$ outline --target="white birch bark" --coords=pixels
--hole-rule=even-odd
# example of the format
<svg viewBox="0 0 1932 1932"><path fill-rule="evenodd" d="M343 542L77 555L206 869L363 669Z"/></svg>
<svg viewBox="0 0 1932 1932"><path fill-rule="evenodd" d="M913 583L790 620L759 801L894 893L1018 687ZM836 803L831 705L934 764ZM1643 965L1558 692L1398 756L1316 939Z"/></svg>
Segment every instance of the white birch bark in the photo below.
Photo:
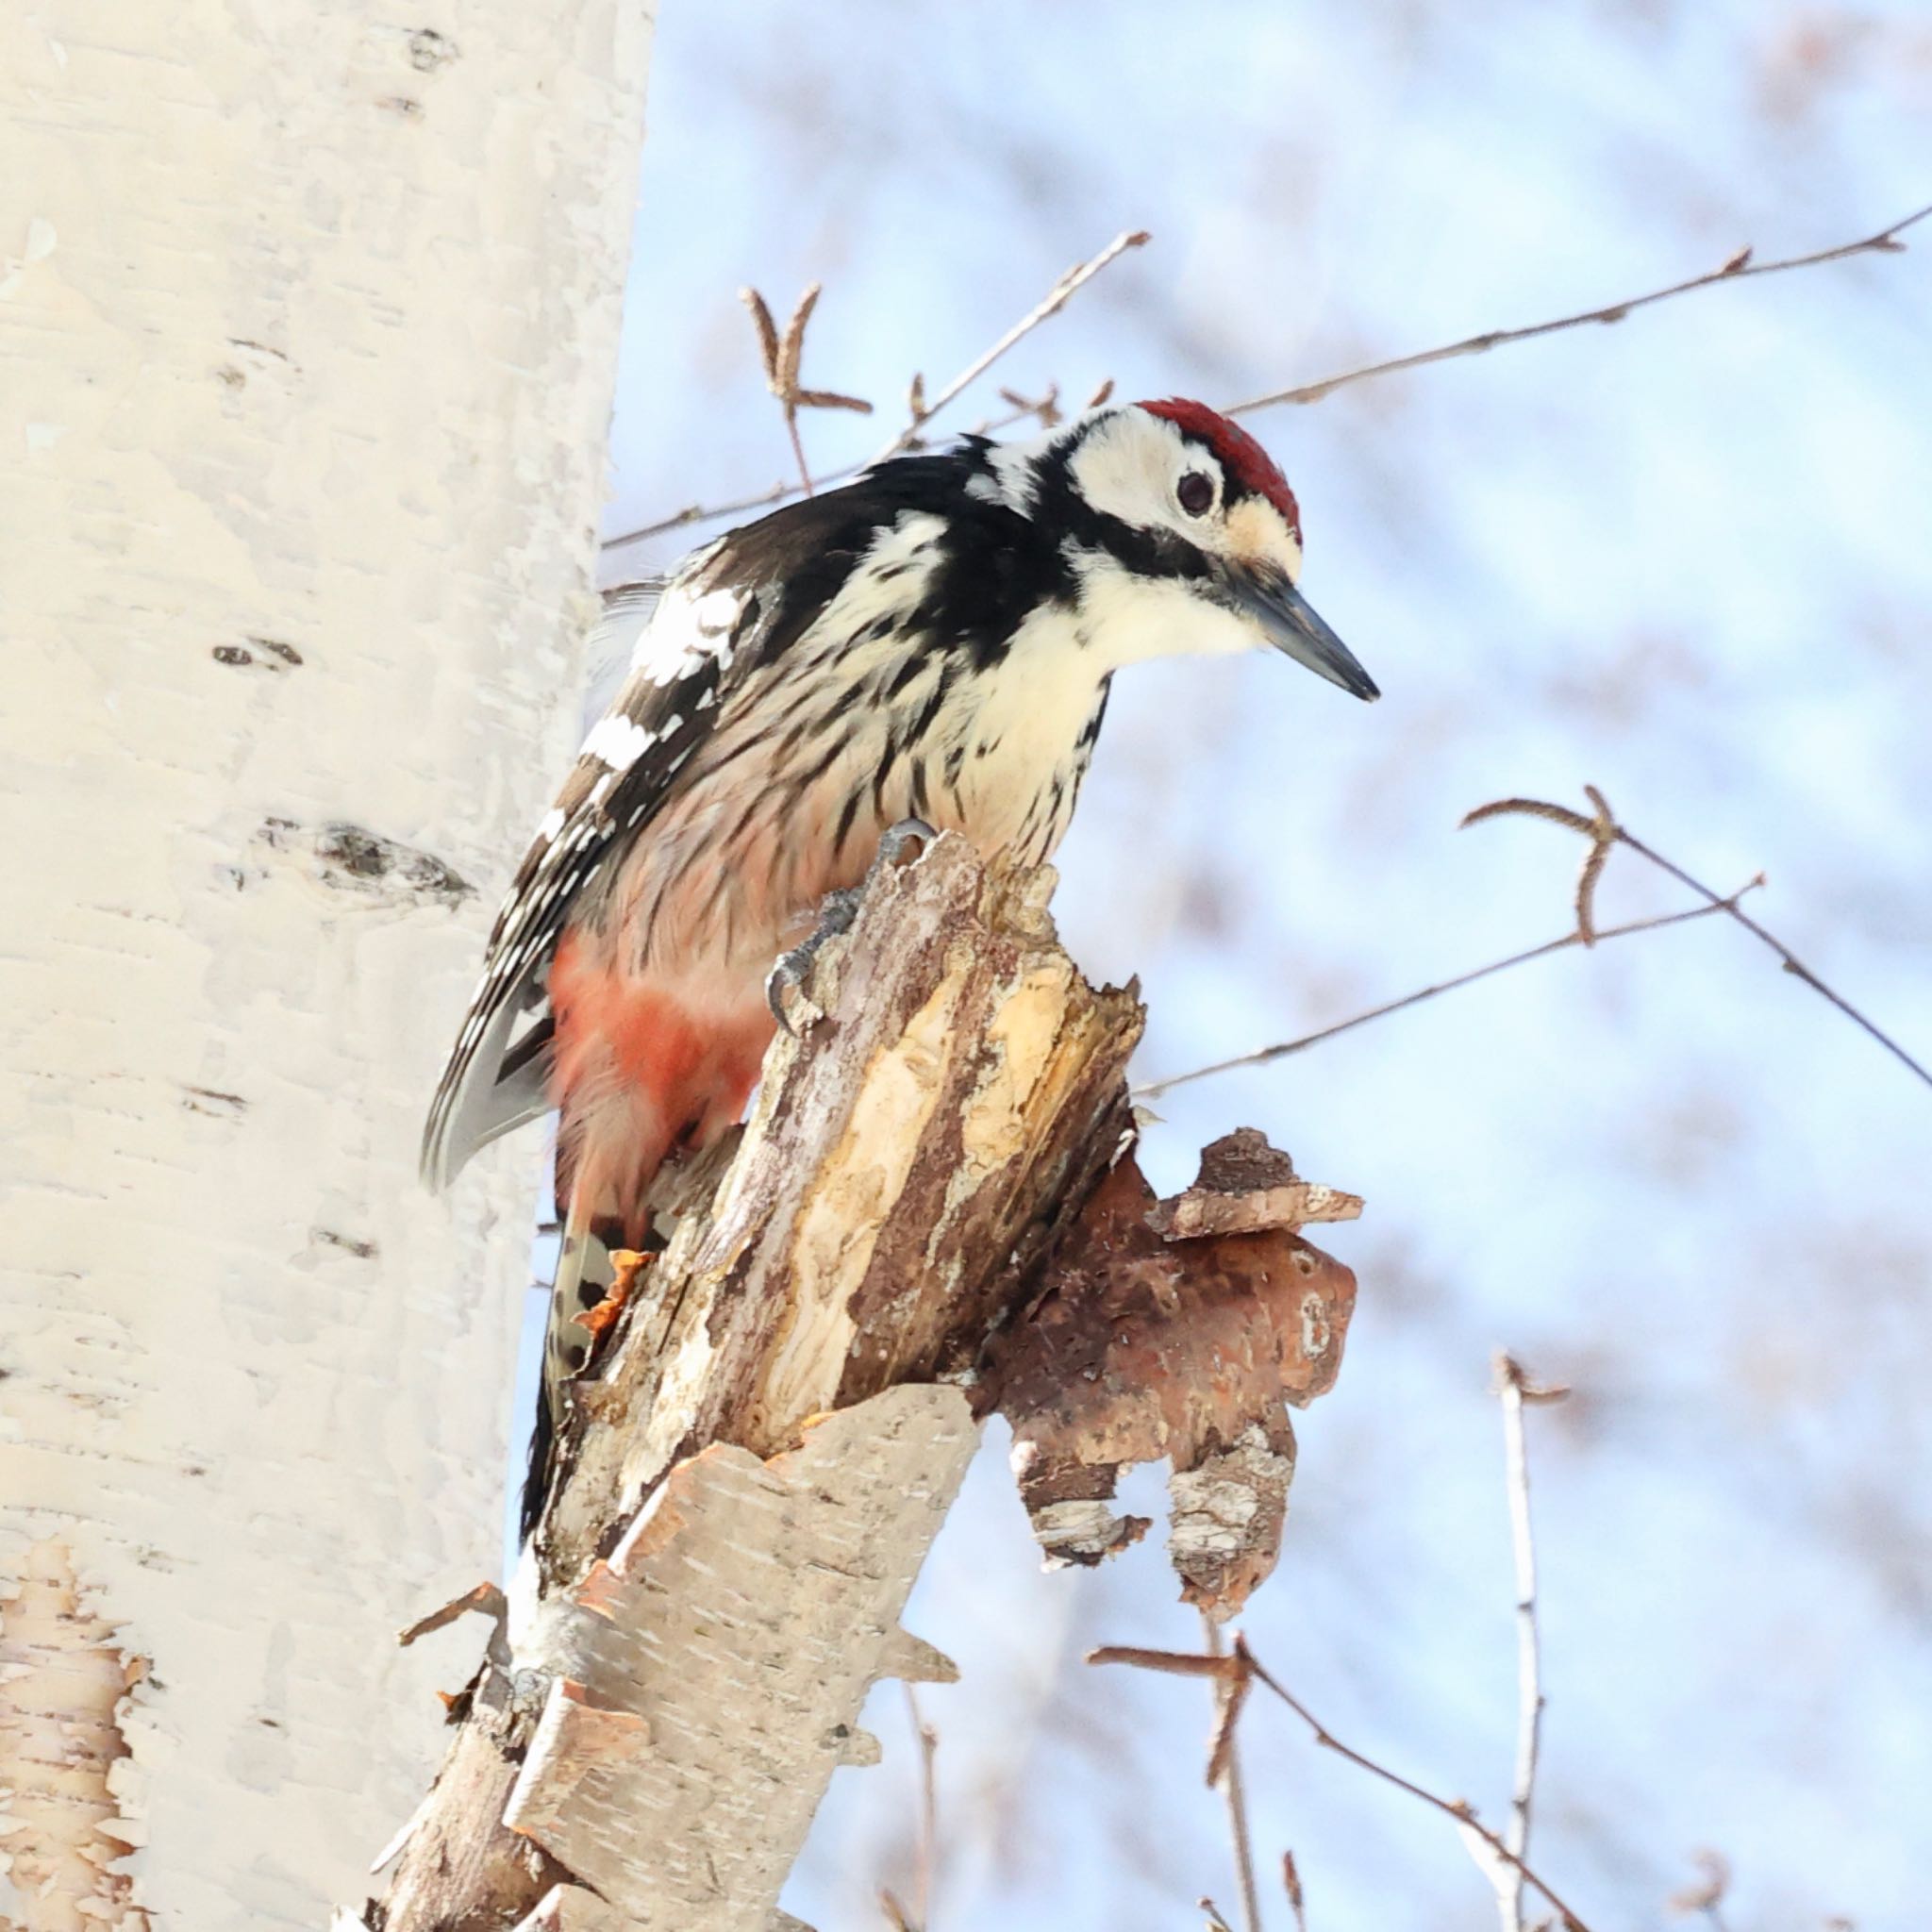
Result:
<svg viewBox="0 0 1932 1932"><path fill-rule="evenodd" d="M0 1881L0 1922L26 1928L312 1926L367 1885L362 1869L440 1749L434 1687L459 1682L466 1662L437 1642L397 1652L394 1627L495 1568L509 1371L526 1247L527 1149L432 1203L412 1177L420 1109L475 967L482 925L574 725L651 27L642 0L430 0L401 9L353 0L45 0L0 20L0 851L7 879L0 955L0 1778L14 1882Z"/></svg>

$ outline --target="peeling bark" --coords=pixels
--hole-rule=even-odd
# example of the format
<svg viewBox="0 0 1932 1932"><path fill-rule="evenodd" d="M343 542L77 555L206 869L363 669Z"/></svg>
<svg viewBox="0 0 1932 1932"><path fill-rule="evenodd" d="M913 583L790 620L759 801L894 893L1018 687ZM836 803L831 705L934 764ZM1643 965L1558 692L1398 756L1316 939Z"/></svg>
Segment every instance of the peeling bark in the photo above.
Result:
<svg viewBox="0 0 1932 1932"><path fill-rule="evenodd" d="M1052 874L990 874L962 840L944 837L916 864L877 874L849 935L821 950L809 991L824 1015L802 1039L781 1035L767 1058L758 1106L707 1211L690 1213L631 1296L615 1345L594 1374L572 1385L574 1414L559 1435L558 1461L570 1474L537 1539L546 1578L575 1574L677 1457L722 1439L766 1456L792 1442L807 1416L850 1405L898 1382L971 1370L985 1337L1018 1307L1042 1253L1133 1133L1123 1076L1143 1017L1132 992L1090 988L1059 946L1045 908Z"/></svg>
<svg viewBox="0 0 1932 1932"><path fill-rule="evenodd" d="M145 1661L124 1656L111 1626L86 1605L70 1549L58 1540L46 1540L27 1551L17 1591L0 1607L0 1763L8 1768L8 1786L0 1798L0 1852L5 1852L6 1878L0 1881L0 1932L147 1932L149 1916L133 1904L131 1880L114 1866L142 1838L140 1827L125 1821L114 1787L115 1772L129 1754L120 1721L126 1691L145 1674Z"/></svg>
<svg viewBox="0 0 1932 1932"><path fill-rule="evenodd" d="M1132 993L1091 989L1061 951L1044 908L1052 874L990 874L964 841L942 838L913 864L874 874L850 933L820 950L807 991L823 1018L774 1043L744 1137L668 1178L667 1211L681 1217L670 1246L637 1274L591 1368L570 1385L551 1495L510 1611L442 1776L366 1924L385 1932L483 1932L549 1910L599 1924L574 1886L624 1899L622 1924L761 1932L832 1769L868 1755L856 1712L874 1677L949 1674L943 1659L896 1630L895 1619L973 1446L969 1404L934 1377L971 1378L987 1335L1023 1308L1043 1255L1133 1132L1123 1075L1142 1019ZM705 1645L675 1647L651 1619L666 1609L708 1632ZM823 1589L823 1640L810 1635Z"/></svg>
<svg viewBox="0 0 1932 1932"><path fill-rule="evenodd" d="M950 1681L953 1666L896 1625L922 1553L937 1531L976 1442L966 1402L958 1390L901 1387L811 1424L799 1448L766 1460L722 1442L675 1466L617 1548L550 1617L518 1663L549 1675L544 1710L504 1815L509 1830L529 1838L634 1925L718 1932L744 1924L744 1900L774 1900L834 1766L876 1762L878 1743L852 1722L871 1685L885 1674ZM732 1696L732 1679L749 1666L762 1673L752 1697ZM691 1686L710 1686L717 1702L693 1700Z"/></svg>
<svg viewBox="0 0 1932 1932"><path fill-rule="evenodd" d="M1294 1237L1291 1224L1351 1207L1308 1189L1257 1135L1224 1143L1188 1194L1158 1207L1134 1164L1124 1070L1142 1019L1133 993L1091 989L1061 951L1044 908L1052 875L989 873L963 841L944 837L910 866L875 873L850 932L819 951L805 993L820 1016L802 1038L780 1036L744 1136L668 1176L660 1208L677 1224L666 1249L625 1274L589 1368L570 1384L546 1509L484 1664L456 1710L462 1724L440 1780L403 1840L387 1896L341 1924L378 1932L782 1932L776 1896L834 1767L876 1758L856 1715L878 1677L949 1678L953 1667L896 1620L971 1455L977 1417L1001 1405L1039 1457L1073 1477L1074 1491L1044 1505L1105 1511L1119 1466L1169 1454L1191 1481L1184 1574L1201 1602L1230 1606L1264 1573L1277 1544L1293 1445L1284 1409L1333 1382L1353 1278Z"/></svg>
<svg viewBox="0 0 1932 1932"><path fill-rule="evenodd" d="M1287 1407L1303 1407L1334 1385L1355 1299L1354 1274L1294 1233L1304 1222L1355 1218L1359 1200L1298 1179L1288 1158L1246 1128L1206 1150L1198 1181L1174 1200L1158 1202L1131 1158L1115 1167L1050 1260L1043 1297L1025 1322L991 1341L979 1404L1004 1411L1014 1427L1013 1463L1037 1537L1050 1562L1092 1564L1141 1538L1148 1524L1106 1507L1124 1467L1165 1459L1173 1463L1170 1554L1187 1598L1223 1618L1234 1614L1277 1559L1296 1448Z"/></svg>

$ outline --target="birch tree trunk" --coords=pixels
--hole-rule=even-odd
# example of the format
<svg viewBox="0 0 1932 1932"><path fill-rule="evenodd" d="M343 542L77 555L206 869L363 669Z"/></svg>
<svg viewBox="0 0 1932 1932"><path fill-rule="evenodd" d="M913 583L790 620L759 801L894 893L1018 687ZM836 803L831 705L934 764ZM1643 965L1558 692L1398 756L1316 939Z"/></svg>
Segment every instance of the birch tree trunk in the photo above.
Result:
<svg viewBox="0 0 1932 1932"><path fill-rule="evenodd" d="M491 902L574 726L651 28L642 0L436 0L400 10L356 0L45 0L0 22L0 794L7 884L0 981L5 1415L0 1506L0 1772L12 1882L0 1881L0 1923L39 1932L313 1926L350 1894L438 1745L435 1689L462 1672L436 1644L397 1652L394 1627L495 1567L510 1365L526 1248L527 1159L493 1165L441 1205L412 1182L419 1111L470 981Z"/></svg>

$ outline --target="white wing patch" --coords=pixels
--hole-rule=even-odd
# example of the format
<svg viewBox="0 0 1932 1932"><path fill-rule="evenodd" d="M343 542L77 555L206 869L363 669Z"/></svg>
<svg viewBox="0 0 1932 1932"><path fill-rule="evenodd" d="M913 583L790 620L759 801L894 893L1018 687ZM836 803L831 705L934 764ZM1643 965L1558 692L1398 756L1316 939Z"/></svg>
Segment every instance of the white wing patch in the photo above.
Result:
<svg viewBox="0 0 1932 1932"><path fill-rule="evenodd" d="M1044 440L1026 442L992 445L984 452L988 474L974 476L966 485L966 494L980 501L1001 504L1024 515L1031 515L1036 504L1036 463Z"/></svg>
<svg viewBox="0 0 1932 1932"><path fill-rule="evenodd" d="M693 587L679 583L666 592L654 620L639 639L632 663L634 672L661 689L698 675L710 660L721 676L730 669L733 656L732 635L744 606L744 591L734 587L719 588L698 595Z"/></svg>
<svg viewBox="0 0 1932 1932"><path fill-rule="evenodd" d="M611 773L621 774L628 771L659 736L626 716L614 712L598 721L582 744L582 756L598 758Z"/></svg>
<svg viewBox="0 0 1932 1932"><path fill-rule="evenodd" d="M659 595L656 586L624 586L607 594L604 618L593 637L592 656L617 642L627 649L632 669L611 709L590 732L556 803L541 822L491 933L486 966L431 1108L424 1147L424 1170L433 1185L443 1185L475 1148L528 1115L536 1076L524 1068L514 1091L506 1086L505 1062L518 1019L543 1002L547 961L578 894L660 805L667 786L713 724L718 682L732 657L731 633L745 608L744 592L716 590L699 598L679 584Z"/></svg>

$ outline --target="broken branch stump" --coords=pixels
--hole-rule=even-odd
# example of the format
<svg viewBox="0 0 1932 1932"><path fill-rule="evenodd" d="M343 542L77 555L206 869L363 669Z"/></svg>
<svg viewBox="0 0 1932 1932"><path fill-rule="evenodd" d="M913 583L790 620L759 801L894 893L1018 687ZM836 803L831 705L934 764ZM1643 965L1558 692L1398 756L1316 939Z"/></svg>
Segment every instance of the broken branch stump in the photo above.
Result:
<svg viewBox="0 0 1932 1932"><path fill-rule="evenodd" d="M977 1418L1000 1406L1036 1458L1101 1509L1124 1463L1165 1455L1205 1489L1209 1531L1182 1574L1200 1602L1237 1602L1274 1560L1293 1449L1282 1401L1305 1401L1332 1380L1354 1284L1289 1231L1325 1208L1257 1135L1241 1146L1259 1166L1157 1205L1128 1156L1135 1137L1124 1074L1143 1018L1133 991L1092 990L1062 952L1045 909L1053 874L990 873L962 841L944 837L913 864L874 874L850 932L820 950L806 991L823 1017L774 1044L744 1135L667 1177L671 1244L641 1271L585 1372L567 1386L547 1505L483 1667L452 1711L459 1729L437 1783L397 1844L387 1895L341 1925L382 1932L775 1931L777 1894L834 1768L876 1755L856 1715L879 1676L946 1679L953 1667L898 1626L905 1599L971 1458ZM1241 1366L1189 1391L1208 1354ZM1086 1404L1056 1384L1076 1356Z"/></svg>

